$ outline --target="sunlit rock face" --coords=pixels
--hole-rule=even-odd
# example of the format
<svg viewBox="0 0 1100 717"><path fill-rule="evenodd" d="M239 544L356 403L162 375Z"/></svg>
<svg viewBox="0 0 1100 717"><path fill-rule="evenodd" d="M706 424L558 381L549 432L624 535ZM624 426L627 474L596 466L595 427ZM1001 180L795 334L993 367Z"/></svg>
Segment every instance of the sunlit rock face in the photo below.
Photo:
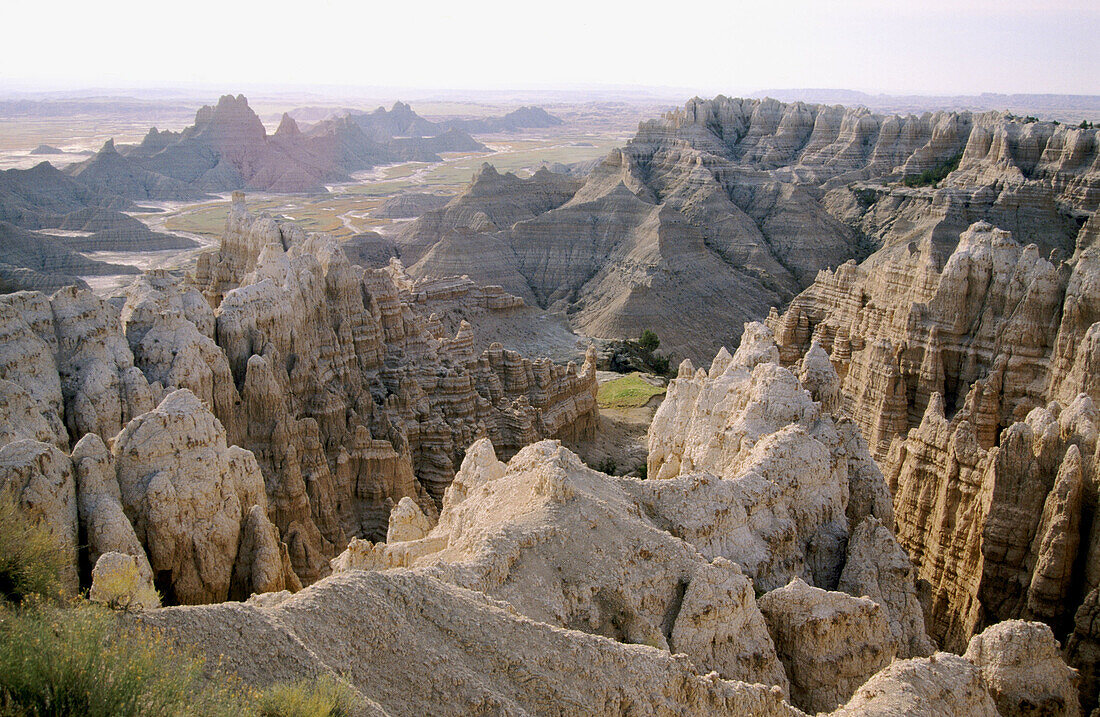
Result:
<svg viewBox="0 0 1100 717"><path fill-rule="evenodd" d="M149 468L154 461L144 454L94 469L119 475L123 495L91 479L87 522L103 540L89 548L87 570L104 551L134 555L141 572L170 587L170 601L205 602L224 599L253 587L311 582L328 572L328 561L353 537L384 538L390 509L404 498L412 499L432 522L466 447L481 435L493 439L505 456L544 436L583 441L597 428L594 355L581 367L528 359L497 344L475 352L471 325L463 323L452 337L417 310L417 297L399 291L389 270L365 270L349 263L335 240L247 213L238 195L219 250L202 256L194 282L154 270L133 283L121 308L74 287L48 297L31 293L10 294L0 300L5 342L0 362L5 406L0 432L6 443L26 439L53 446L64 455L86 435L102 439L116 454L139 426L167 423L154 409L181 388L193 399L173 417L201 406L209 420L178 428L189 442L225 459L195 459L205 467ZM203 548L203 574L184 577L191 550L168 546L196 526L179 525L172 539L153 536L175 523L157 512L169 493L230 501L234 482L224 462L261 472L260 498L239 504L239 514L200 530L214 544ZM481 312L509 311L523 302L499 290L470 288L466 279L449 301L470 300ZM242 544L269 567L288 559L294 571L252 566L253 558L237 555ZM144 495L158 470L156 500L146 506ZM191 485L194 480L213 481L201 490ZM188 476L179 486L173 475Z"/></svg>
<svg viewBox="0 0 1100 717"><path fill-rule="evenodd" d="M1096 337L1100 335L1100 266L1096 253L1097 221L1093 213L1079 225L1072 254L1052 253L985 222L976 222L950 243L950 231L922 235L917 242L887 245L863 262L825 272L781 314L774 312L767 322L776 334L781 363L792 364L815 342L827 353L840 380L840 405L856 421L882 468L893 495L897 539L912 557L925 590L929 633L941 646L960 652L983 627L1015 617L1046 622L1065 645L1071 664L1080 670L1083 704L1094 706L1098 689L1096 640L1089 616L1100 575L1093 566L1098 543L1094 520L1099 387L1095 381ZM1086 171L1060 201L1067 205L1089 196ZM976 173L981 169L968 147L961 172Z"/></svg>

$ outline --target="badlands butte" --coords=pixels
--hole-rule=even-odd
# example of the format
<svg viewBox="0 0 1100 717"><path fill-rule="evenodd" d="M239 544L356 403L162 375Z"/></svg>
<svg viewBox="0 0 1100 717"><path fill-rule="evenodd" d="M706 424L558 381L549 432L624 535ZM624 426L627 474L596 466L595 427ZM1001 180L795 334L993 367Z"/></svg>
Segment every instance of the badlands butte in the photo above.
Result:
<svg viewBox="0 0 1100 717"><path fill-rule="evenodd" d="M642 123L634 138L593 166L547 167L524 177L485 166L449 201L412 196L385 209L408 220L387 233L340 239L249 210L249 197L234 192L222 235L185 270L140 271L120 296L99 296L78 278L114 270L81 267L81 250L40 234L74 212L103 213L114 228L154 194L240 190L303 191L404 152L434 151L485 130L473 123L419 125L407 104L301 131L289 114L271 137L241 97L204 109L183 133L151 133L137 150L108 148L66 173L45 165L0 176L1 229L22 241L4 265L12 290L0 298L0 484L66 548L65 589L134 606L119 619L158 628L253 685L330 674L354 689L362 715L1078 715L1094 713L1100 688L1100 409L1100 138L1097 131L992 112L884 116L859 108L715 97ZM578 458L607 428L597 402L599 351L593 346L566 363L521 350L518 336L554 313L582 338L631 339L656 330L662 354L681 360L648 429L645 478L604 474ZM341 163L317 164L342 136L374 137ZM547 122L531 109L511 121Z"/></svg>

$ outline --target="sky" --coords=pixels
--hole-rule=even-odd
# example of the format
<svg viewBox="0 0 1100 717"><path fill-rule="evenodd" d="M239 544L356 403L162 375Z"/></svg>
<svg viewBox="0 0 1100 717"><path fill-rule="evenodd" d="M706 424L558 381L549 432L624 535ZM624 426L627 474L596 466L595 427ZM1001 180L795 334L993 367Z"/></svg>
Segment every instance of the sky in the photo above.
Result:
<svg viewBox="0 0 1100 717"><path fill-rule="evenodd" d="M245 83L289 86L410 87L429 89L516 89L602 85L684 88L709 93L788 88L841 88L892 94L1058 93L1100 95L1100 3L1096 0L781 0L549 1L321 0L250 2L195 0L173 3L144 0L17 0L4 4L4 37L0 44L0 87L23 90L214 85L229 91Z"/></svg>

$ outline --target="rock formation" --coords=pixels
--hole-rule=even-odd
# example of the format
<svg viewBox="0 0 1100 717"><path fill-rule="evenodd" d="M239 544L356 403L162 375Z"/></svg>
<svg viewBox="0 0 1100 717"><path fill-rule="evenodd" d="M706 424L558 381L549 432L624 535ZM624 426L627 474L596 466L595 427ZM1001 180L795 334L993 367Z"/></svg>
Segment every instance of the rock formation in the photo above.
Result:
<svg viewBox="0 0 1100 717"><path fill-rule="evenodd" d="M560 126L564 124L563 120L549 113L541 107L533 106L523 106L500 117L488 117L484 118L451 120L441 123L448 128L458 129L473 134L511 132L529 128L546 128Z"/></svg>
<svg viewBox="0 0 1100 717"><path fill-rule="evenodd" d="M277 131L270 136L243 96L224 95L215 106L204 106L197 111L194 124L178 133L151 130L139 145L117 148L110 139L96 155L67 169L78 182L98 192L135 200L195 200L211 192L247 189L293 193L325 191L325 184L350 180L350 173L393 161L440 161L439 152L484 150L483 146L458 129L445 130L421 119L403 104L402 122L383 121L376 116L360 113L327 119L302 131L292 117L284 115ZM426 139L410 138L405 135L416 119L435 128ZM356 121L361 116L372 121Z"/></svg>
<svg viewBox="0 0 1100 717"><path fill-rule="evenodd" d="M848 701L856 689L877 672L891 663L897 646L892 643L880 605L867 598L856 598L844 593L827 591L811 587L797 577L786 586L769 592L760 599L759 605L775 641L778 655L791 679L791 699L794 704L812 714L829 711Z"/></svg>
<svg viewBox="0 0 1100 717"><path fill-rule="evenodd" d="M1013 618L1045 621L1065 644L1070 663L1080 670L1083 705L1093 708L1099 687L1089 594L1097 587L1094 470L1100 388L1093 379L1097 314L1096 195L1091 131L999 123L972 127L958 169L933 193L857 186L830 191L832 210L877 236L884 246L861 264L851 262L821 274L781 315L774 312L767 322L777 337L781 362L793 366L814 343L829 356L840 381L839 404L858 425L881 464L893 494L897 540L912 558L925 591L929 633L943 647L960 652L983 627ZM997 188L976 191L983 182Z"/></svg>
<svg viewBox="0 0 1100 717"><path fill-rule="evenodd" d="M202 257L196 285L159 270L145 274L131 286L121 309L80 288L63 289L51 297L23 292L0 298L0 403L0 436L12 454L5 483L14 483L29 510L55 514L54 528L72 552L71 588L108 552L133 556L141 577L153 579L167 602L208 602L297 586L328 573L328 561L354 537L384 538L392 506L410 497L432 521L466 447L480 436L490 436L507 456L543 436L584 441L596 427L594 354L582 369L527 359L496 344L477 351L469 324L447 336L438 318L420 315L416 296L403 295L386 269L366 270L350 264L334 239L250 215L236 203L220 250ZM464 287L443 295L469 300L471 311L506 311L523 303L499 290ZM76 559L77 510L88 544Z"/></svg>
<svg viewBox="0 0 1100 717"><path fill-rule="evenodd" d="M379 207L371 212L372 217L392 219L409 219L416 218L428 211L438 209L446 205L453 198L449 196L429 193L407 192L388 199Z"/></svg>
<svg viewBox="0 0 1100 717"><path fill-rule="evenodd" d="M674 391L726 395L680 442L691 445L708 433L726 436L725 425L745 421L736 407L752 399L757 441L745 439L745 472L721 477L712 472L650 480L611 477L592 470L554 440L527 445L506 463L498 459L488 438L474 442L445 494L436 523L407 496L390 515L386 543L355 539L333 563L335 573L295 595L273 593L242 603L156 610L137 618L198 647L249 683L262 685L286 675L341 674L359 691L369 714L464 714L479 710L589 714L596 713L801 715L798 706L844 714L1016 714L1036 703L1054 715L1076 715L1076 705L1057 702L1073 695L1072 672L1061 663L1050 631L1033 623L1008 623L981 634L964 658L943 653L890 662L896 651L916 644L911 634L898 641L894 615L915 604L912 573L899 569L887 549L875 594L889 596L908 578L907 599L890 604L810 586L798 579L763 595L757 571L713 552L747 555L756 531L773 534L766 520L739 527L716 519L731 511L755 512L769 496L762 477L790 472L791 447L770 439L803 422L824 438L835 421L805 392L755 392L749 381L723 382L721 376L782 371L764 328L752 325L753 346L715 360L714 378L696 377L688 365ZM830 460L812 470L837 473L837 482L820 487L839 505L839 525L846 530L848 485L872 480L847 468L872 462L855 432L850 441L819 445ZM893 536L872 513L862 517L852 556L850 582L867 581L877 542ZM702 471L736 465L737 456L718 451ZM807 517L790 523L788 543L801 544ZM756 481L751 492L717 494L718 487L735 488ZM776 504L795 502L797 494L770 497ZM361 620L364 605L372 605L372 620ZM665 432L688 424L668 419ZM783 412L793 399L796 415Z"/></svg>
<svg viewBox="0 0 1100 717"><path fill-rule="evenodd" d="M874 249L888 244L903 252L910 242L928 240L942 263L963 230L984 219L1039 247L1044 258L1055 248L1069 254L1081 222L1100 200L1096 132L1047 123L1027 123L1007 115L940 112L908 117L875 115L866 109L721 98L694 100L663 118L642 123L635 138L596 167L568 202L529 218L464 223L464 232L422 221L404 228L402 255L414 276L466 273L476 280L494 283L540 307L566 311L578 331L604 338L634 338L645 329L658 330L664 347L696 361L707 359L723 344L736 345L742 322L762 319L770 307L782 304L814 282L818 271L865 258ZM901 180L920 185L923 172L955 165L959 167L937 188L904 186ZM479 203L459 196L451 204L452 213L468 204L472 218ZM469 256L491 259L458 271L455 266Z"/></svg>
<svg viewBox="0 0 1100 717"><path fill-rule="evenodd" d="M93 276L127 274L137 274L138 270L129 266L108 263L90 259L67 247L64 241L43 233L24 230L6 222L0 221L0 294L23 290L40 290L52 292L64 286L87 286L80 276Z"/></svg>
<svg viewBox="0 0 1100 717"><path fill-rule="evenodd" d="M191 248L198 244L186 238L153 232L139 220L122 212L137 209L130 200L102 189L84 185L44 162L28 170L11 169L0 173L0 293L22 290L36 290L51 293L64 285L85 285L81 277L139 273L134 267L100 262L81 255L78 251L150 251Z"/></svg>

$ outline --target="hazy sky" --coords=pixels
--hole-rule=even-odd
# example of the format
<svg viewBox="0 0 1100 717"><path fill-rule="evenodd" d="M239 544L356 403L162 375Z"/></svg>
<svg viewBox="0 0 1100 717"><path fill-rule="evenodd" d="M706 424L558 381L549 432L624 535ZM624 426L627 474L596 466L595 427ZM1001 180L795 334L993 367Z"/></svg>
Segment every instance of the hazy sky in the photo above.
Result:
<svg viewBox="0 0 1100 717"><path fill-rule="evenodd" d="M729 92L776 88L844 88L893 93L1039 92L1100 94L1100 0L753 0L702 0L611 2L596 0L490 1L372 0L245 3L228 0L105 0L99 1L11 0L3 11L5 31L0 44L0 85L57 88L151 86L191 83L221 86L228 92L243 84L391 86L453 89L520 88L590 84L663 86Z"/></svg>

